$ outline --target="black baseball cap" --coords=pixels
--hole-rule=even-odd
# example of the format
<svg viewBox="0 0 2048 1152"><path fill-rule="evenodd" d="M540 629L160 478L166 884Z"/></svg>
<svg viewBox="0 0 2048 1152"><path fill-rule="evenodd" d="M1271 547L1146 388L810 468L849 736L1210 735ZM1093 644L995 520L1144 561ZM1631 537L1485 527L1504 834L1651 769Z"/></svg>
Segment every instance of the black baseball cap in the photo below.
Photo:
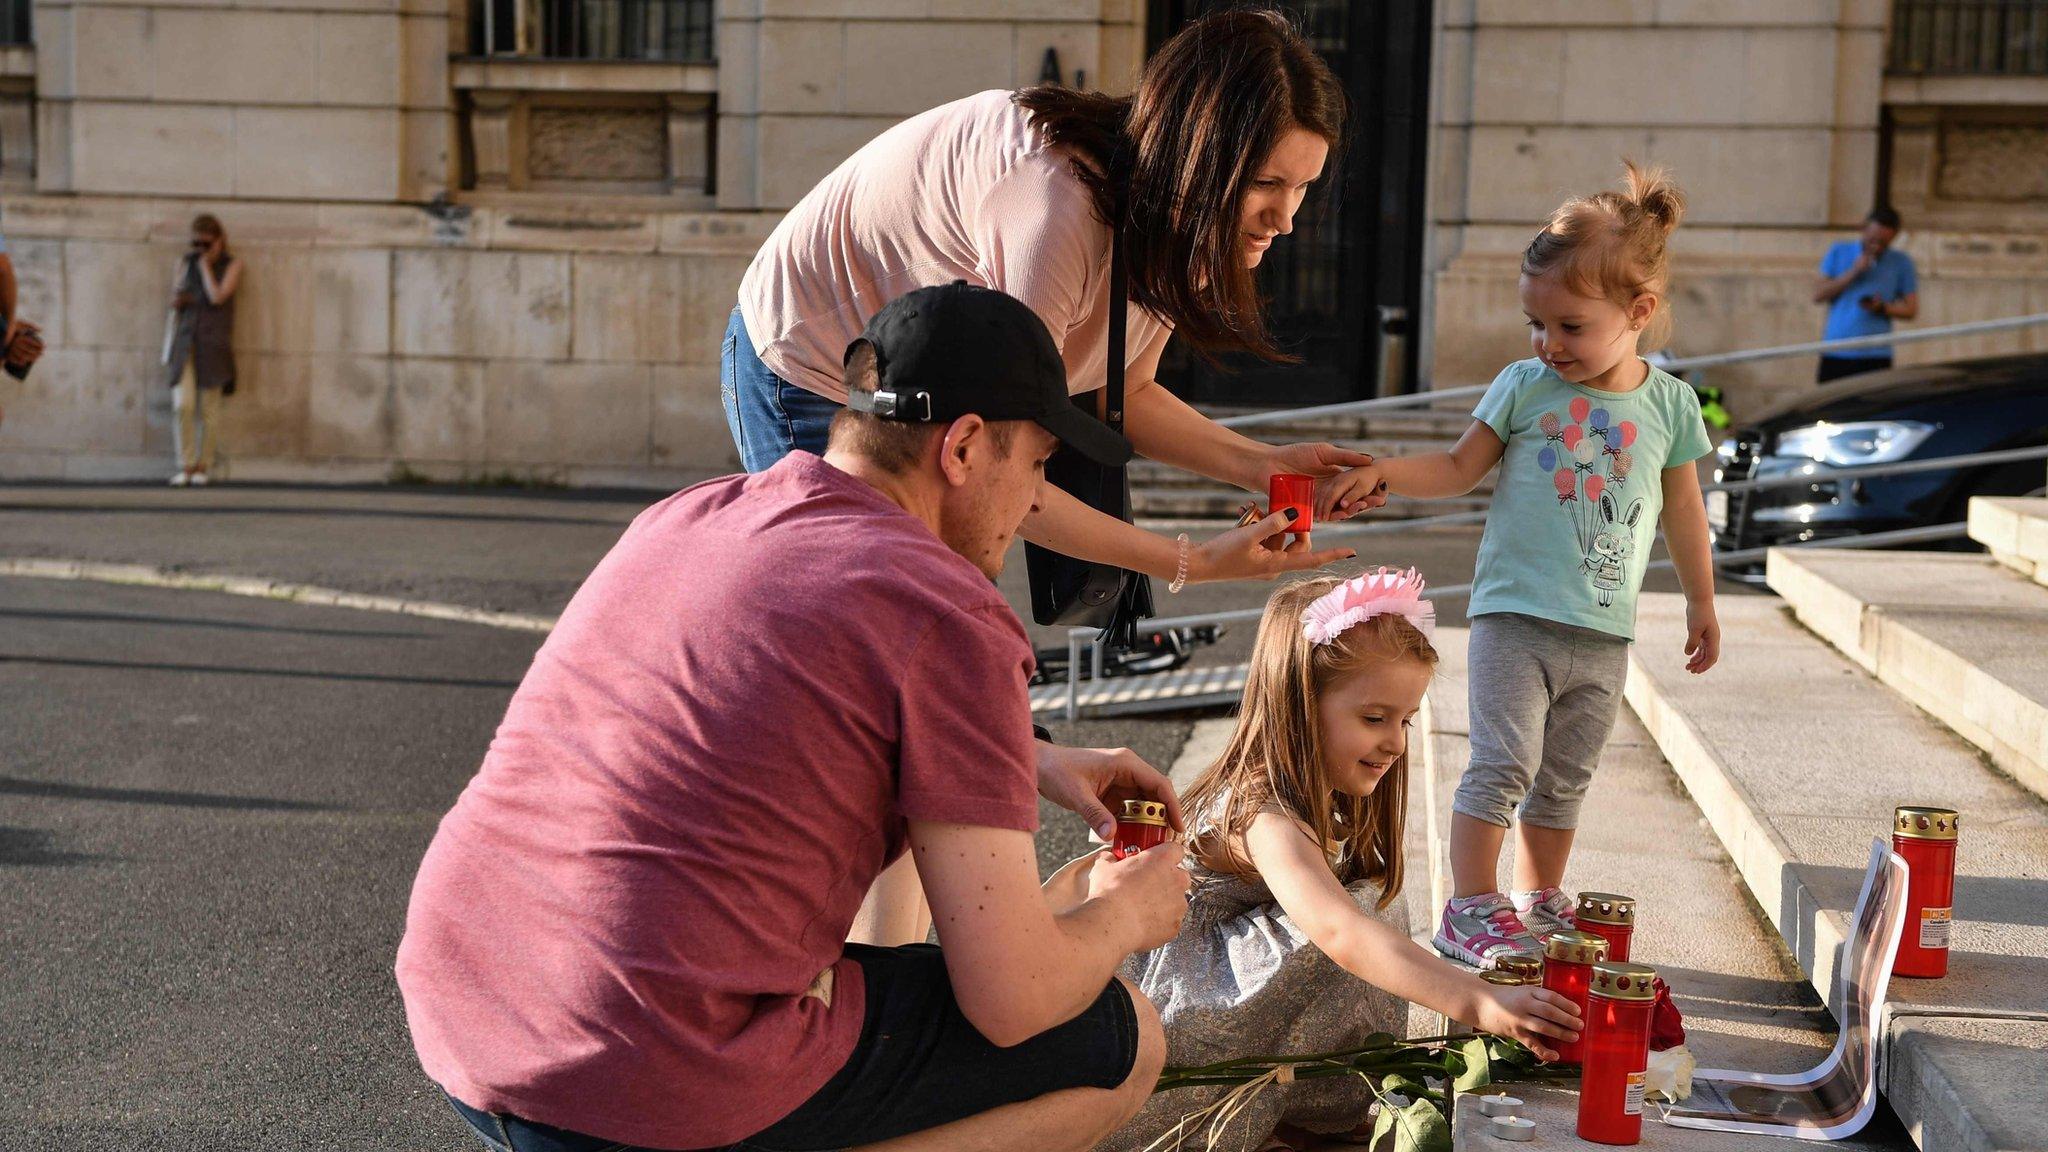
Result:
<svg viewBox="0 0 2048 1152"><path fill-rule="evenodd" d="M848 384L848 408L882 418L906 422L946 424L971 413L989 420L1031 420L1093 461L1113 467L1129 460L1133 449L1123 436L1077 407L1069 397L1065 366L1046 326L1030 308L1005 293L956 280L952 284L921 288L899 296L881 309L846 351L847 365L863 344L872 348L876 361L877 385L873 392Z"/></svg>

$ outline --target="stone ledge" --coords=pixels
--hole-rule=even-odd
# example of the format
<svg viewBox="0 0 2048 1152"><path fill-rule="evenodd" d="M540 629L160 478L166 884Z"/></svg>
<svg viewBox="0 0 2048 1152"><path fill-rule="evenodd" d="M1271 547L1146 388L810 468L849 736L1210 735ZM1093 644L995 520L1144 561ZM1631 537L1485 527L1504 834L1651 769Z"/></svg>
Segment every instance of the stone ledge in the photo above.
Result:
<svg viewBox="0 0 2048 1152"><path fill-rule="evenodd" d="M2038 1113L2023 1101L2032 1090L2005 1083L2014 1066L2035 1085L2048 1078L2048 1053L2017 1049L1990 1063L1953 1064L1950 1047L1912 1038L1922 1017L1978 1017L2008 1023L2048 1024L2048 930L2039 911L2047 904L2048 806L1985 765L1974 751L1800 627L1774 599L1725 597L1719 607L1725 638L1721 665L1702 678L1683 671L1683 598L1665 593L1642 596L1627 695L1818 992L1830 997L1870 838L1886 836L1893 805L1938 802L1968 813L1970 830L1959 847L1955 948L1949 977L1939 981L1895 979L1889 990L1885 1064L1891 1104L1923 1148L1964 1148L1976 1152L2038 1146Z"/></svg>
<svg viewBox="0 0 2048 1152"><path fill-rule="evenodd" d="M1793 606L1800 620L1898 693L1989 754L1996 765L2034 793L2048 798L2048 665L2040 656L2048 650L2048 593L1984 556L1950 553L1873 553L1807 549L1771 551L1767 564L1767 583Z"/></svg>
<svg viewBox="0 0 2048 1152"><path fill-rule="evenodd" d="M450 61L450 85L457 90L495 90L592 93L682 93L715 94L718 89L718 65L714 62L680 62L494 58L458 58Z"/></svg>
<svg viewBox="0 0 2048 1152"><path fill-rule="evenodd" d="M2048 499L2015 497L1976 497L1969 502L1968 531L1970 537L1990 550L1995 559L2009 568L2044 585L2048 585Z"/></svg>

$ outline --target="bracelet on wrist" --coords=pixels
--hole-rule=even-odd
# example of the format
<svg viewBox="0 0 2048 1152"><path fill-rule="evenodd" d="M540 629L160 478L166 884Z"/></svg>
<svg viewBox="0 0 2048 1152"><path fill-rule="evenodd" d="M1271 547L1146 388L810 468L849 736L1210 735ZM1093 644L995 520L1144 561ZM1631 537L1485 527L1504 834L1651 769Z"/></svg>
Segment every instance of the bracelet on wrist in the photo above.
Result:
<svg viewBox="0 0 2048 1152"><path fill-rule="evenodd" d="M1175 577L1168 585L1169 594L1178 594L1184 587L1187 581L1190 549L1190 535L1184 532L1177 536L1178 560Z"/></svg>

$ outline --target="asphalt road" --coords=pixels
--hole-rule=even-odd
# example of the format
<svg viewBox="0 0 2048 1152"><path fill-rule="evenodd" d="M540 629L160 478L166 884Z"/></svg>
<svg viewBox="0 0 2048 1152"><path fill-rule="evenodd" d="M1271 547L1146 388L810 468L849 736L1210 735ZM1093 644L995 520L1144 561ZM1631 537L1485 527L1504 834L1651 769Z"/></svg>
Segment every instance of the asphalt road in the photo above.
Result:
<svg viewBox="0 0 2048 1152"><path fill-rule="evenodd" d="M536 633L210 593L0 577L0 1075L0 1149L465 1149L472 1145L414 1062L391 971L412 876L437 821L466 782L541 638ZM652 494L229 487L207 489L0 487L0 558L63 557L236 573L520 612L555 612ZM1052 725L1062 743L1130 747L1164 769L1177 756L1195 717L1185 714ZM1441 584L1468 581L1477 537L1468 529L1376 537L1363 560L1417 566ZM1160 603L1174 614L1261 604L1267 585L1198 586ZM1048 870L1086 847L1079 821L1049 810L1038 848ZM1243 626L1200 659L1242 659L1253 630ZM1022 608L1022 561L1014 556L1002 586Z"/></svg>

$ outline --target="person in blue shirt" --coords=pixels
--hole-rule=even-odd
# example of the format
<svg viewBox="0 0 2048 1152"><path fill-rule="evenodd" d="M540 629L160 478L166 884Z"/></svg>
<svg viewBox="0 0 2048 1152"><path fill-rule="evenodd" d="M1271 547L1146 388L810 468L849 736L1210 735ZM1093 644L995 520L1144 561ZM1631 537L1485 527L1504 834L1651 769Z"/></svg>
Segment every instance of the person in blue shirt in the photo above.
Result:
<svg viewBox="0 0 2048 1152"><path fill-rule="evenodd" d="M1918 313L1916 269L1909 255L1890 247L1900 228L1900 217L1892 208L1879 206L1865 219L1859 238L1834 243L1822 257L1814 293L1814 302L1830 305L1823 334L1827 340L1891 333L1893 320L1912 320ZM1893 350L1887 345L1843 349L1821 356L1816 379L1821 383L1856 374L1892 368Z"/></svg>

